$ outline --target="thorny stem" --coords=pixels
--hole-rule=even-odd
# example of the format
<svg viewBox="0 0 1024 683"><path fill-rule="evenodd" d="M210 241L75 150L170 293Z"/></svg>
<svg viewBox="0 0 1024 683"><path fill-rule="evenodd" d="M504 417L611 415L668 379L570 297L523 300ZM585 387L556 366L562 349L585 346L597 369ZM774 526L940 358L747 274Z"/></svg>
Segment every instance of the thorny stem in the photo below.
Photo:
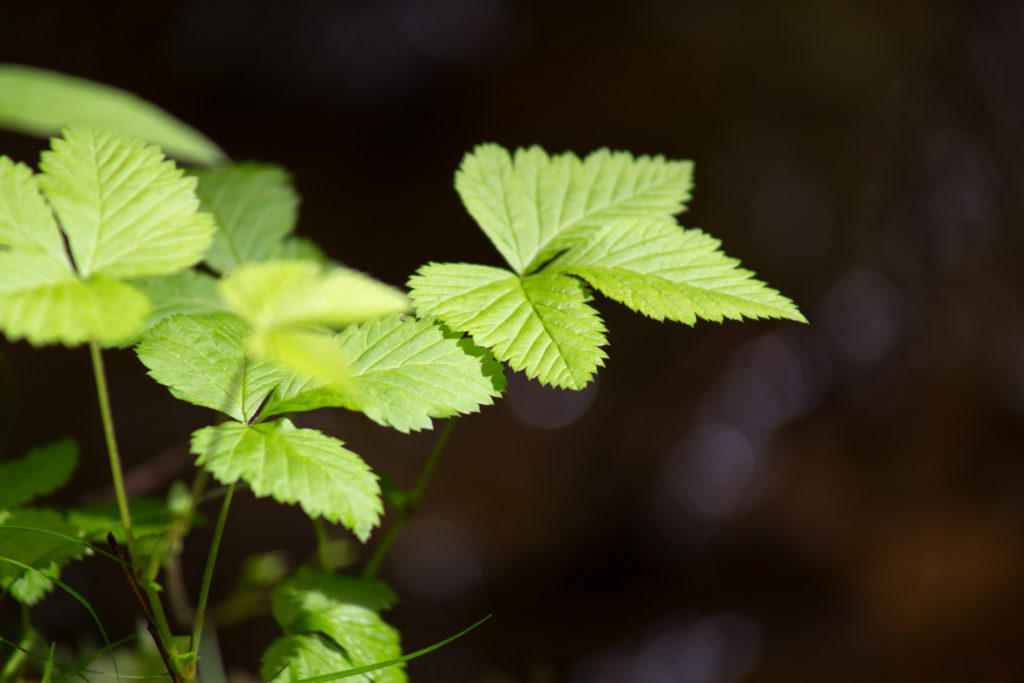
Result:
<svg viewBox="0 0 1024 683"><path fill-rule="evenodd" d="M414 488L407 492L403 502L398 511L398 518L379 543L370 559L367 563L362 574L363 579L372 579L376 576L384 559L403 528L407 523L412 513L423 495L445 447L456 422L456 417L449 418L434 444L423 470Z"/></svg>
<svg viewBox="0 0 1024 683"><path fill-rule="evenodd" d="M228 488L218 518L205 569L196 611L195 625L189 649L194 653L198 652L202 634L206 607L215 564L228 512L236 485L232 484Z"/></svg>

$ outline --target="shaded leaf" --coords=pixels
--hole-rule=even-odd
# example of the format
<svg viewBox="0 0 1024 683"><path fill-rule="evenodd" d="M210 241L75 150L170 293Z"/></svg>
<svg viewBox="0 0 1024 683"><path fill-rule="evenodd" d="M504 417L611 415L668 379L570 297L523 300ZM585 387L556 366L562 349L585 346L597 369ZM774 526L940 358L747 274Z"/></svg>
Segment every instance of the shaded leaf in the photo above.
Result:
<svg viewBox="0 0 1024 683"><path fill-rule="evenodd" d="M219 296L217 279L204 272L192 269L186 269L168 276L135 279L131 282L150 299L152 310L146 322L146 329L151 328L164 319L176 314L203 315L225 312L226 308Z"/></svg>
<svg viewBox="0 0 1024 683"><path fill-rule="evenodd" d="M169 155L185 161L211 165L222 162L226 157L219 147L203 135L156 106L128 92L91 81L39 68L12 64L0 64L0 126L25 133L42 136L52 136L71 124L86 124L111 129L159 144Z"/></svg>
<svg viewBox="0 0 1024 683"><path fill-rule="evenodd" d="M698 318L720 322L724 318L786 318L806 322L790 300L756 279L750 271L739 268L739 262L720 252L720 242L697 230L684 230L672 222L643 219L628 219L608 225L593 240L568 251L552 262L547 270L567 272L582 277L596 289L635 310L658 320L668 319L691 324Z"/></svg>
<svg viewBox="0 0 1024 683"><path fill-rule="evenodd" d="M203 209L215 215L219 229L205 258L207 264L218 272L227 273L242 263L275 259L283 249L282 240L294 230L297 217L298 197L291 184L287 171L278 166L253 163L239 163L196 172L199 183L197 190Z"/></svg>
<svg viewBox="0 0 1024 683"><path fill-rule="evenodd" d="M0 463L0 482L4 482L0 489L0 509L9 509L23 505L38 497L51 493L66 484L77 464L77 446L72 439L66 438L51 444L35 448L20 458L8 462Z"/></svg>
<svg viewBox="0 0 1024 683"><path fill-rule="evenodd" d="M86 546L46 533L41 533L19 529L0 528L0 557L8 558L43 571L54 577L59 576L59 568L70 560L80 558L86 551ZM36 604L55 584L33 572L26 573L23 569L8 563L0 563L0 587L10 590L17 600L28 605ZM60 512L48 509L20 508L6 513L1 522L6 525L24 527L59 533L66 536L76 537L78 530L64 519Z"/></svg>

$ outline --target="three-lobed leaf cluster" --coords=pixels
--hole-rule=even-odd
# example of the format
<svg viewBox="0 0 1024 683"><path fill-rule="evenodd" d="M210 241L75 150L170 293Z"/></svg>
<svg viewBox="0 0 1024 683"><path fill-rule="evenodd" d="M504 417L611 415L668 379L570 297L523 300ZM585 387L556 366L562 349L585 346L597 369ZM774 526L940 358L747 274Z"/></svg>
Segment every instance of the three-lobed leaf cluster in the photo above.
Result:
<svg viewBox="0 0 1024 683"><path fill-rule="evenodd" d="M456 176L456 187L466 207L511 269L461 263L429 263L408 281L418 314L436 316L452 329L469 333L476 343L491 350L496 358L546 384L573 389L584 388L604 360L605 326L590 302L592 288L652 318L693 324L698 317L709 320L770 317L804 320L791 301L755 279L719 250L719 242L697 230L684 230L672 219L690 197L692 163L602 150L581 159L570 153L550 157L538 147L517 150L515 155L491 143L466 156Z"/></svg>

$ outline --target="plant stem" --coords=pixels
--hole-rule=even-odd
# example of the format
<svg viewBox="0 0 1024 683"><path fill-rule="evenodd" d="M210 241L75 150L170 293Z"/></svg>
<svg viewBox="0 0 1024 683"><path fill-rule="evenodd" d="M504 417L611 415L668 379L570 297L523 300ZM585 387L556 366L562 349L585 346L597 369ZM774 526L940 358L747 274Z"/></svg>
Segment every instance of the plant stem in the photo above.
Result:
<svg viewBox="0 0 1024 683"><path fill-rule="evenodd" d="M365 579L372 579L376 576L384 559L422 497L453 430L457 418L453 417L448 419L433 446L415 487L408 492L403 504L398 511L398 518L380 542L365 567L361 577Z"/></svg>
<svg viewBox="0 0 1024 683"><path fill-rule="evenodd" d="M196 617L193 634L190 643L190 651L194 653L198 652L200 642L203 629L205 612L214 568L228 512L233 495L235 485L231 484L228 488L218 518L202 582L196 613Z"/></svg>
<svg viewBox="0 0 1024 683"><path fill-rule="evenodd" d="M29 607L22 605L21 610L23 635L18 649L13 652L0 673L0 683L6 683L11 680L27 656L26 652L35 640L36 636L35 631L31 628Z"/></svg>
<svg viewBox="0 0 1024 683"><path fill-rule="evenodd" d="M108 453L117 502L128 548L130 560L133 564L137 556L128 501L123 481L122 469L116 440L103 361L99 344L94 338L90 343L90 350Z"/></svg>
<svg viewBox="0 0 1024 683"><path fill-rule="evenodd" d="M329 573L332 569L327 550L327 539L325 527L322 518L318 517L312 520L317 542L317 550L318 560L321 566L322 571Z"/></svg>

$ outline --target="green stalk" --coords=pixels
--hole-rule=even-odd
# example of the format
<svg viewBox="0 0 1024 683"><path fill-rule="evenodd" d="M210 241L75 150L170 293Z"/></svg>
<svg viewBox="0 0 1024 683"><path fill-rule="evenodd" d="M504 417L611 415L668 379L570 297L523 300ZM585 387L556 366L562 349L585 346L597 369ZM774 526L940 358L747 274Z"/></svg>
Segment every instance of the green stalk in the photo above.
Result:
<svg viewBox="0 0 1024 683"><path fill-rule="evenodd" d="M117 502L128 548L130 561L133 565L136 560L136 547L132 529L131 516L123 480L122 469L115 434L104 367L99 343L94 339L90 341L90 350L108 453Z"/></svg>
<svg viewBox="0 0 1024 683"><path fill-rule="evenodd" d="M422 497L447 443L456 422L456 417L449 418L434 444L423 470L415 487L408 492L398 512L399 516L380 542L365 567L362 576L365 580L375 578L384 559Z"/></svg>
<svg viewBox="0 0 1024 683"><path fill-rule="evenodd" d="M28 649L35 640L36 635L31 626L29 608L22 604L21 609L23 635L18 647L11 655L0 672L0 683L6 683L12 679L26 658Z"/></svg>
<svg viewBox="0 0 1024 683"><path fill-rule="evenodd" d="M196 617L193 634L190 643L190 652L197 653L200 645L206 607L214 568L226 520L227 515L234 491L235 485L231 484L228 489L219 514L202 582L196 613Z"/></svg>
<svg viewBox="0 0 1024 683"><path fill-rule="evenodd" d="M322 518L316 516L312 521L317 541L317 550L318 560L320 563L322 571L327 572L331 571L331 564L328 556L327 545L327 539L326 530Z"/></svg>

